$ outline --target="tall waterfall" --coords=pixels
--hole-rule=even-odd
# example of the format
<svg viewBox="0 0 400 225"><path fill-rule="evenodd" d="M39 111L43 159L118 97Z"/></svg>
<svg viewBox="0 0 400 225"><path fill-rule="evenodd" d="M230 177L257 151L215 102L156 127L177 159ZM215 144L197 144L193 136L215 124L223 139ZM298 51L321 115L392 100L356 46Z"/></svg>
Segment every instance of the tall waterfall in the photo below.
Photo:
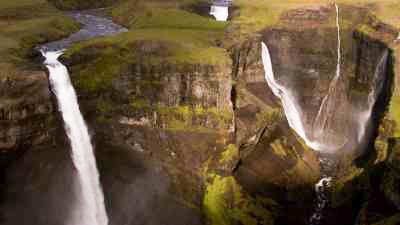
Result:
<svg viewBox="0 0 400 225"><path fill-rule="evenodd" d="M382 89L384 83L382 79L379 79L381 74L386 72L387 67L386 66L388 61L389 55L389 50L385 50L385 51L380 58L380 59L375 69L373 80L374 85L371 89L367 97L367 103L366 108L359 113L358 118L359 116L358 123L358 142L362 142L365 137L365 134L369 132L367 132L368 127L367 127L371 118L372 111L378 97L378 96Z"/></svg>
<svg viewBox="0 0 400 225"><path fill-rule="evenodd" d="M338 92L336 89L341 73L340 69L341 59L340 25L339 22L339 8L335 3L336 13L337 37L338 41L337 54L337 62L336 73L329 86L328 94L323 99L316 117L315 117L312 129L306 129L305 117L300 106L294 97L293 92L277 82L274 76L270 54L266 44L262 42L262 59L264 67L266 80L274 95L281 99L282 105L290 127L302 138L308 146L315 150L322 151L333 151L342 147L344 143L337 145L330 145L324 141L325 129L326 122L329 118L327 117L333 113L327 112L335 109L334 101Z"/></svg>
<svg viewBox="0 0 400 225"><path fill-rule="evenodd" d="M334 77L329 86L328 93L323 99L321 104L317 115L314 121L314 135L318 137L323 135L326 127L327 120L330 119L327 117L333 113L328 113L336 108L333 100L337 97L336 94L338 94L337 86L341 73L341 42L340 35L339 12L339 8L337 4L335 4L336 12L337 39L337 60L336 73Z"/></svg>
<svg viewBox="0 0 400 225"><path fill-rule="evenodd" d="M294 95L294 90L281 84L275 78L272 66L271 57L267 45L262 42L262 57L265 73L265 78L272 91L281 101L287 119L290 126L305 142L312 149L326 153L335 153L337 150L346 148L350 150L367 143L369 133L370 134L372 110L382 89L384 79L381 78L385 74L389 53L388 51L383 52L377 63L374 74L371 74L368 83L370 88L363 88L369 92L362 96L358 95L356 102L344 93L350 92L345 89L345 81L342 76L341 71L341 29L339 21L339 7L335 3L336 15L337 39L337 52L336 71L332 80L330 81L327 94L322 98L321 103L315 111L315 117L309 114L305 114L305 109L301 107L297 96Z"/></svg>
<svg viewBox="0 0 400 225"><path fill-rule="evenodd" d="M78 184L78 194L77 199L71 220L67 225L108 225L108 220L104 203L104 198L99 179L99 174L97 168L93 150L87 128L83 118L80 112L76 94L70 80L68 70L63 64L58 61L58 57L62 55L63 51L58 51L46 52L42 51L43 55L46 59L44 63L49 71L49 76L51 87L57 98L59 109L61 112L65 125L64 124L72 149L72 158L74 166L77 172Z"/></svg>
<svg viewBox="0 0 400 225"><path fill-rule="evenodd" d="M302 114L300 110L300 107L295 100L293 95L291 91L278 83L275 78L272 66L271 57L267 46L263 41L262 46L262 59L264 67L265 74L265 78L269 87L270 87L275 96L281 99L283 109L287 119L290 127L295 130L298 135L304 139L307 145L314 149L320 149L322 146L308 138L308 136L306 133L304 123L302 119Z"/></svg>

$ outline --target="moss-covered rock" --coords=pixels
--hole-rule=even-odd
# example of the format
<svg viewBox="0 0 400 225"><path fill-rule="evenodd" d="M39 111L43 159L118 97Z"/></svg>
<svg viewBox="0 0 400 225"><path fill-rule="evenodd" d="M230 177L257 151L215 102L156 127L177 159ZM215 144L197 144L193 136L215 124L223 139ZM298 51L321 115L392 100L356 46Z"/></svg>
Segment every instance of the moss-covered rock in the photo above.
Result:
<svg viewBox="0 0 400 225"><path fill-rule="evenodd" d="M0 32L0 40L1 38L0 47L1 61L13 61L16 63L30 63L26 59L39 54L32 48L37 45L60 39L69 35L79 29L79 24L70 18L64 15L45 1L35 0L26 1L18 0L7 3L6 2L0 3L0 22L2 25L2 29Z"/></svg>
<svg viewBox="0 0 400 225"><path fill-rule="evenodd" d="M237 183L234 177L225 177L215 174L209 174L207 179L205 195L203 201L203 206L210 225L229 225L233 224L254 225L260 224L263 225L274 225L275 208L278 206L273 200L265 198L259 197L254 198L243 192L242 188Z"/></svg>

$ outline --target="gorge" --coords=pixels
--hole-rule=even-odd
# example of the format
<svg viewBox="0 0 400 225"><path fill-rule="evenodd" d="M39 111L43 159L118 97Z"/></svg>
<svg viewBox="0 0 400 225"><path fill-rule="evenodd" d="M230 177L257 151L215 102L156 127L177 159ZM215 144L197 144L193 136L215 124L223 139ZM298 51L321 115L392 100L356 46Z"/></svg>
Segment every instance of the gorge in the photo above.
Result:
<svg viewBox="0 0 400 225"><path fill-rule="evenodd" d="M108 1L18 0L0 5L0 56L0 145L0 224L11 225L101 224L126 225L259 225L337 225L393 225L399 222L399 146L398 139L399 107L398 78L400 51L397 39L400 23L395 12L399 6L395 0L379 1L338 0L335 5L330 1L250 1L235 0L229 4L228 15L210 15L212 3L205 1L138 1L134 0ZM81 134L75 137L75 127ZM47 61L39 53L40 47ZM59 97L63 93L71 97Z"/></svg>

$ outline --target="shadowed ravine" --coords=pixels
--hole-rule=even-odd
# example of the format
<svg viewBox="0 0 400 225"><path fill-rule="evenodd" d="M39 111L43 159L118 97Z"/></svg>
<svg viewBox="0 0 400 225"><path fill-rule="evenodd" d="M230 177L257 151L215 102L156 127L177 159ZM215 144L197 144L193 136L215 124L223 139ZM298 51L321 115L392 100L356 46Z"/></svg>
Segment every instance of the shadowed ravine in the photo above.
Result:
<svg viewBox="0 0 400 225"><path fill-rule="evenodd" d="M352 104L349 98L343 95L344 87L344 82L341 78L341 49L339 17L339 7L335 4L337 16L336 18L338 48L337 46L337 60L336 73L329 85L328 92L322 100L319 109L311 122L306 120L307 116L305 110L301 108L300 104L297 100L297 96L293 96L295 92L280 84L275 78L272 66L270 53L266 44L262 43L262 56L267 83L275 95L281 99L282 105L287 119L290 126L305 142L309 147L317 151L330 154L336 154L342 149L352 150L357 149L364 144L368 139L370 134L369 127L371 114L376 101L381 91L384 79L381 78L385 76L388 57L387 51L381 53L380 59L373 75L372 84L368 91L367 97L360 100L360 104ZM344 115L339 111L341 107L350 108L352 113ZM334 124L346 124L346 126L340 127Z"/></svg>
<svg viewBox="0 0 400 225"><path fill-rule="evenodd" d="M340 11L339 6L335 3L336 15L337 39L337 58L336 73L330 83L328 89L327 94L322 99L318 110L311 122L306 120L309 116L305 110L301 108L301 104L294 95L295 91L281 84L275 77L270 53L266 43L262 42L262 59L264 67L266 81L273 94L281 100L282 107L289 125L305 142L308 147L319 152L325 156L320 158L320 163L321 167L328 167L334 164L334 156L341 154L344 148L347 151L363 151L373 132L371 122L372 112L375 104L380 94L384 84L389 54L388 50L383 51L379 57L379 60L375 66L374 74L370 75L371 79L371 85L368 90L368 94L360 100L361 104L356 104L352 103L348 96L344 96L345 85L341 75L342 57L341 44ZM317 197L315 201L314 211L309 220L309 225L320 225L324 210L328 203L327 193L334 174L333 168L328 168L321 171L321 179L315 186L315 190ZM338 116L341 108L350 108L351 113ZM344 128L333 124L347 124Z"/></svg>

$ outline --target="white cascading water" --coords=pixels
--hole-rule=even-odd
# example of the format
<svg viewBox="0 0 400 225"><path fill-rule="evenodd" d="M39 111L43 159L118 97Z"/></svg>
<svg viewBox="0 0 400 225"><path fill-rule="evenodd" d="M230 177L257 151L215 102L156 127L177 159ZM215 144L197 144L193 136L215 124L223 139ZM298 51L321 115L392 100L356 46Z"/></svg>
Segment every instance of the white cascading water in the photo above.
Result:
<svg viewBox="0 0 400 225"><path fill-rule="evenodd" d="M80 111L75 91L71 83L68 71L64 65L58 61L58 57L62 55L63 51L54 51L46 52L42 51L42 54L46 59L44 63L49 71L49 78L52 89L57 98L59 109L65 124L65 129L69 138L72 150L72 158L74 166L77 172L78 182L78 201L80 202L75 204L73 215L67 225L108 225L108 219L104 203L104 198L99 179L99 175L89 134L85 123Z"/></svg>
<svg viewBox="0 0 400 225"><path fill-rule="evenodd" d="M328 99L334 97L336 90L337 84L339 80L341 73L341 43L340 34L339 13L339 8L337 4L335 4L336 12L336 16L337 38L337 60L336 73L334 77L329 86L328 93L323 99L320 108L316 117L314 121L314 130L315 134L317 137L323 135L326 123L328 119L326 116L324 118L324 113L326 109L328 106Z"/></svg>
<svg viewBox="0 0 400 225"><path fill-rule="evenodd" d="M323 216L323 212L329 202L327 194L328 190L331 186L332 178L328 177L326 178L322 178L319 182L315 184L315 191L317 195L316 203L313 214L312 215L309 220L309 225L319 225Z"/></svg>
<svg viewBox="0 0 400 225"><path fill-rule="evenodd" d="M227 20L229 16L229 7L225 6L211 6L210 13L210 15L214 16L216 20L216 21L220 21L222 22L227 21Z"/></svg>
<svg viewBox="0 0 400 225"><path fill-rule="evenodd" d="M383 87L383 80L379 78L381 74L386 72L386 67L388 60L389 55L389 51L387 49L380 58L380 59L375 69L373 80L373 82L375 85L369 93L367 99L367 106L365 110L360 112L358 116L359 119L357 120L359 133L358 134L358 140L359 142L363 141L364 137L367 132L367 125L368 125L371 118L372 111L377 99L379 94L381 91Z"/></svg>
<svg viewBox="0 0 400 225"><path fill-rule="evenodd" d="M314 149L318 149L320 148L319 144L312 141L307 137L304 126L302 118L301 112L298 105L295 100L291 91L278 83L275 79L274 72L273 73L272 63L269 51L267 46L263 41L262 46L262 59L264 67L265 74L265 78L268 85L276 97L277 96L281 101L283 109L287 119L290 127L295 130L298 135L304 139L307 145Z"/></svg>
<svg viewBox="0 0 400 225"><path fill-rule="evenodd" d="M209 14L213 16L217 20L215 21L219 21L223 22L228 20L229 16L229 8L232 2L232 0L213 0L213 3L211 7L210 6L210 10Z"/></svg>
<svg viewBox="0 0 400 225"><path fill-rule="evenodd" d="M278 84L274 76L270 54L266 44L262 42L262 59L264 67L266 80L274 95L280 98L287 119L290 127L303 139L310 148L319 151L333 151L343 146L344 145L336 146L330 146L322 141L318 140L318 138L323 130L324 125L327 121L320 121L327 119L321 116L322 112L326 106L330 95L334 92L335 87L340 77L341 51L340 33L339 14L339 8L335 3L337 15L336 23L337 27L338 45L337 51L338 53L336 73L329 87L329 91L322 102L318 113L314 121L319 121L321 128L315 130L318 132L312 131L307 132L305 129L305 121L303 120L304 116L291 91L282 85Z"/></svg>
<svg viewBox="0 0 400 225"><path fill-rule="evenodd" d="M327 95L323 98L317 114L313 122L312 126L306 126L302 109L295 99L292 90L278 83L273 73L271 57L267 45L262 42L262 57L265 73L265 78L274 95L278 97L282 102L282 106L290 127L305 141L306 145L315 150L328 153L334 153L334 151L343 147L346 143L336 143L332 145L324 143L324 139L328 117L333 114L332 110L335 110L335 102L337 95L340 91L338 87L341 74L341 47L339 15L339 7L335 3L336 13L337 39L338 44L337 49L337 60L336 73L333 79L330 83ZM353 119L356 123L354 140L361 143L367 139L366 135L368 132L373 108L382 89L384 80L380 76L385 73L389 52L387 49L380 58L375 70L371 88L366 99L366 104L359 108L353 104L349 117L354 117ZM319 225L323 216L323 212L328 203L327 193L332 181L329 171L322 171L322 179L315 185L315 189L317 196L315 207L309 221L309 225ZM320 157L321 167L330 167L333 162L330 158ZM351 141L351 137L346 141Z"/></svg>

